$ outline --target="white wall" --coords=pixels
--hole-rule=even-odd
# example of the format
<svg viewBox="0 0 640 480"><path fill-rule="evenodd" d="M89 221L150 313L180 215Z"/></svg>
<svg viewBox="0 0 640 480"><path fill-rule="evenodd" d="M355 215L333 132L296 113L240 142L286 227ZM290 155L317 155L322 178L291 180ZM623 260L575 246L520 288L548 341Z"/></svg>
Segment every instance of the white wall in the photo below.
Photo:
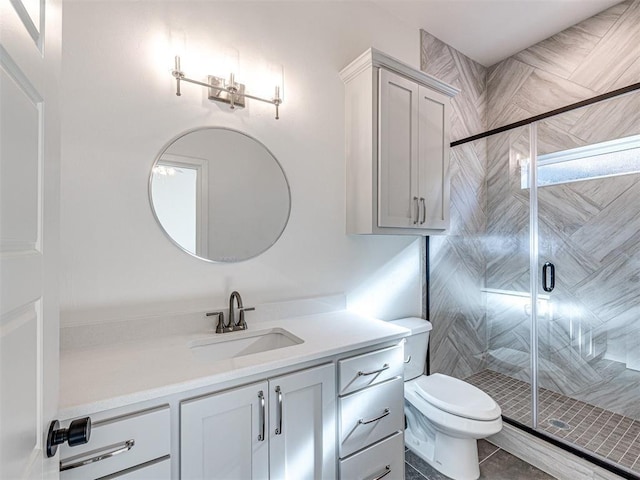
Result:
<svg viewBox="0 0 640 480"><path fill-rule="evenodd" d="M344 94L338 71L371 45L419 68L419 34L369 2L110 2L64 3L63 56L63 141L61 217L62 268L61 289L62 324L67 325L100 321L173 309L201 309L224 306L231 290L240 289L246 304L345 292L352 306L385 318L421 314L420 242L416 237L350 236L345 234ZM148 177L154 159L167 142L186 130L203 125L220 125L244 131L263 142L281 162L291 185L292 203L291 219L281 239L269 250L255 259L235 264L214 264L200 261L179 250L163 235L150 210L147 191ZM237 48L240 58L265 58L285 65L285 97L280 120L274 120L272 107L251 101L245 110L233 112L206 101L203 88L184 84L182 97L175 97L175 83L170 75L173 52L167 47L171 31L185 34L187 51L213 57L219 49ZM181 67L187 74L208 73L206 64L185 61Z"/></svg>

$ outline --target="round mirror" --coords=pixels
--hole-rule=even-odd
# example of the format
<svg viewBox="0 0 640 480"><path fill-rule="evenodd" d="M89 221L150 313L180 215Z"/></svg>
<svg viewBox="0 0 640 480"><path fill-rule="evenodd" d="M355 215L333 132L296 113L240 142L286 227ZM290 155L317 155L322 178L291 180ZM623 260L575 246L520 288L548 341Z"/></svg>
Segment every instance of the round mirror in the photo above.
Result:
<svg viewBox="0 0 640 480"><path fill-rule="evenodd" d="M190 131L173 140L159 155L154 164L150 175L149 192L152 209L158 222L171 241L187 252L201 259L219 262L237 262L257 256L272 246L281 235L288 221L290 210L290 189L282 167L270 151L259 141L241 132L221 127L206 127Z"/></svg>

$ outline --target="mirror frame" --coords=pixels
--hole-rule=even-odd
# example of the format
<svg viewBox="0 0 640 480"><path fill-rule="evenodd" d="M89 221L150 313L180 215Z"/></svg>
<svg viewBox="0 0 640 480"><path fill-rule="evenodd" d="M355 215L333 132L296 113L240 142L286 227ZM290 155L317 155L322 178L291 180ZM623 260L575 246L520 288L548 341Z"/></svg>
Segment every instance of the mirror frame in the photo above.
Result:
<svg viewBox="0 0 640 480"><path fill-rule="evenodd" d="M159 153L155 158L152 164L148 177L148 195L149 203L154 218L164 235L169 240L182 251L197 259L210 263L219 264L230 264L243 262L255 258L270 249L282 236L290 220L292 199L290 183L283 167L271 150L263 143L254 137L246 133L236 129L218 126L205 126L192 128L179 134L163 145ZM281 230L272 243L252 256L243 258L235 261L226 261L215 260L199 256L180 245L166 230L160 221L154 205L152 192L153 172L154 168L158 163L169 147L179 140L187 135L202 130L224 130L242 135L262 146L275 162L282 173L287 187L288 203L288 209L285 221Z"/></svg>

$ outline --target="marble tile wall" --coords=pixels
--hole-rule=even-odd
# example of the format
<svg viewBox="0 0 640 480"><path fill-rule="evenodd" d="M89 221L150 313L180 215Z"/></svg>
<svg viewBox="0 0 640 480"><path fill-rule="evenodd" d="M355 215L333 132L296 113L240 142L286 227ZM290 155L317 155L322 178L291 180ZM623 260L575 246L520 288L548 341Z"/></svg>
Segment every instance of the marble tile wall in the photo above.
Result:
<svg viewBox="0 0 640 480"><path fill-rule="evenodd" d="M430 236L430 318L434 326L431 336L431 371L444 373L462 378L482 370L486 366L484 361L487 343L484 301L481 290L484 283L485 264L483 243L486 226L486 141L481 141L451 149L451 228L447 236ZM452 100L452 140L460 139L486 130L486 68L480 65L425 31L421 31L421 70L461 89L461 93Z"/></svg>
<svg viewBox="0 0 640 480"><path fill-rule="evenodd" d="M489 68L487 74L487 122L489 129L520 120L613 90L640 81L640 0L626 0L515 55Z"/></svg>

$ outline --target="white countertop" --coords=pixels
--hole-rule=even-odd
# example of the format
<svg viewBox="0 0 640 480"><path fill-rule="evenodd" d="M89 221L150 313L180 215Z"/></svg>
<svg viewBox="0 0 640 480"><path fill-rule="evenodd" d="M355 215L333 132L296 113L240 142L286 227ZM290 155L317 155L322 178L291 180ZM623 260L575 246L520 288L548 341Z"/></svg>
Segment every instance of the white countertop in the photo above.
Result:
<svg viewBox="0 0 640 480"><path fill-rule="evenodd" d="M209 363L197 360L189 349L191 342L219 335L210 331L196 334L180 335L141 341L118 343L94 347L63 350L60 356L60 398L59 415L63 420L177 393L230 381L340 354L352 350L400 339L409 335L409 330L384 321L368 318L346 311L340 311L248 324L251 330L282 328L305 341L301 344Z"/></svg>

